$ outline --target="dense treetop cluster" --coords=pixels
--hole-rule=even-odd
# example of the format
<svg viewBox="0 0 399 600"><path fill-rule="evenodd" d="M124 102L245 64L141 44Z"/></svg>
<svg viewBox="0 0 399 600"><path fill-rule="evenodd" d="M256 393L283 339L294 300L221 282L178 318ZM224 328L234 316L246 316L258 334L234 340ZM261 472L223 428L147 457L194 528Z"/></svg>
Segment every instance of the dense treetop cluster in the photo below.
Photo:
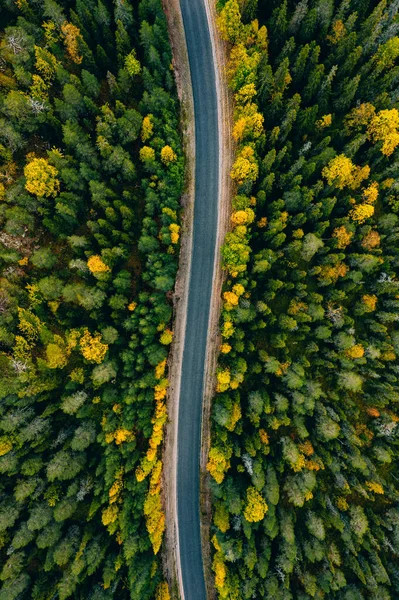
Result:
<svg viewBox="0 0 399 600"><path fill-rule="evenodd" d="M95 0L57 1L4 0L0 5L0 356L0 596L1 600L58 598L167 600L170 595L157 557L165 525L160 496L162 465L159 448L166 416L165 398L167 389L166 360L172 338L170 293L175 279L179 241L179 200L182 188L183 164L176 97L166 22L160 0Z"/></svg>
<svg viewBox="0 0 399 600"><path fill-rule="evenodd" d="M392 600L399 597L399 509L398 468L399 314L399 197L398 193L399 101L399 3L395 1L339 0L229 0L219 2L219 30L230 45L229 79L234 96L234 125L232 134L238 146L231 176L236 184L231 227L222 250L227 274L221 325L222 341L212 419L212 445L208 461L213 497L213 568L219 598L281 600Z"/></svg>

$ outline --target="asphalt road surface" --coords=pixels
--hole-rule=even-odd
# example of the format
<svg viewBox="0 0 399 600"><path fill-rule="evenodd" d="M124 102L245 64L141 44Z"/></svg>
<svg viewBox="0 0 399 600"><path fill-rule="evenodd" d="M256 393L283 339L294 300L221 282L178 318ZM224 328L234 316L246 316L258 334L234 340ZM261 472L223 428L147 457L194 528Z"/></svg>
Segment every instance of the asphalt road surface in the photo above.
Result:
<svg viewBox="0 0 399 600"><path fill-rule="evenodd" d="M180 0L187 43L192 81L194 101L196 148L195 198L191 271L180 392L178 434L177 493L177 513L179 533L180 560L185 600L206 600L206 595L201 546L199 497L201 425L206 345L212 287L218 211L218 198L219 154L217 100L215 69L204 0Z"/></svg>

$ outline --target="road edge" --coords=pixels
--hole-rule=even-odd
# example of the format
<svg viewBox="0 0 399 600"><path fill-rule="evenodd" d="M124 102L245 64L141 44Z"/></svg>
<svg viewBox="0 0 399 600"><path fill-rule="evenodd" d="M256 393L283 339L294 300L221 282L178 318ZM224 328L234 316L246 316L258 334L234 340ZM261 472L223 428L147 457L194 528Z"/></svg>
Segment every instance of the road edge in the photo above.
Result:
<svg viewBox="0 0 399 600"><path fill-rule="evenodd" d="M216 388L216 374L217 362L221 340L219 324L221 309L221 299L222 287L225 276L221 264L221 247L230 228L231 200L233 187L230 175L234 156L234 150L232 134L233 110L232 96L228 86L226 71L228 60L228 48L226 43L220 38L216 22L216 7L215 0L205 0L205 4L214 60L218 107L219 167L218 221L213 273L213 283L208 328L205 367L201 438L200 479L200 520L204 575L208 600L216 600L216 591L214 586L211 559L211 543L210 539L212 515L211 497L209 483L209 475L206 469L211 438L211 431L210 422L212 401Z"/></svg>
<svg viewBox="0 0 399 600"><path fill-rule="evenodd" d="M168 360L168 368L170 385L167 397L168 420L165 430L165 439L163 447L163 497L166 521L165 541L162 559L165 574L173 600L184 600L184 594L180 561L177 508L177 453L179 406L181 375L186 326L193 237L193 226L195 191L195 125L194 104L189 61L182 15L179 0L161 0L167 20L169 35L172 50L174 73L181 110L181 124L185 157L185 189L181 199L183 211L180 242L179 265L173 297L174 313L174 337Z"/></svg>

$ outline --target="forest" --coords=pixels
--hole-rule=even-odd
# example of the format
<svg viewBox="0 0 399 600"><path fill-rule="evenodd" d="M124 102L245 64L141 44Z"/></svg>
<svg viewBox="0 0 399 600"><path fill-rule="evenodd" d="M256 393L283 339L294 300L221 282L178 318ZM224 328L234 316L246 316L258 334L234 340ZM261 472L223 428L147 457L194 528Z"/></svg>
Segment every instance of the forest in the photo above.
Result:
<svg viewBox="0 0 399 600"><path fill-rule="evenodd" d="M398 484L399 298L399 181L399 2L383 0L218 0L218 27L229 48L228 78L234 100L233 136L237 149L231 175L235 184L231 225L222 250L226 279L224 287L217 391L212 408L212 441L208 463L213 506L212 544L215 585L219 599L312 600L396 600L399 596L399 488Z"/></svg>
<svg viewBox="0 0 399 600"><path fill-rule="evenodd" d="M218 29L229 50L227 74L234 103L232 135L235 146L231 227L221 251L225 278L220 326L221 341L211 419L212 439L207 466L212 500L212 565L217 596L222 600L397 600L399 596L399 410L399 314L399 0L218 0ZM128 600L171 600L160 559L165 523L161 485L163 429L167 419L168 357L173 338L173 291L178 265L185 166L171 50L162 0L0 0L0 600Z"/></svg>
<svg viewBox="0 0 399 600"><path fill-rule="evenodd" d="M179 111L166 21L160 0L66 0L1 0L0 5L0 419L0 600L70 598L84 600L129 599L168 600L170 596L159 558L165 522L160 493L162 466L160 450L166 418L167 356L173 338L171 293L176 275L180 230L180 199L183 183L184 163L179 125Z"/></svg>

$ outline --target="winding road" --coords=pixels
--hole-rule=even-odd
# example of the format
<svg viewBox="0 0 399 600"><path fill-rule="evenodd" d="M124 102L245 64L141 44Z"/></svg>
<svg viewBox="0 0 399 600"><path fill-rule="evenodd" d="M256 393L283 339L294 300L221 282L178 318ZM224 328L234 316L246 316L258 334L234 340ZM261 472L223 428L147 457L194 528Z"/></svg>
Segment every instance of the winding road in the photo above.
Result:
<svg viewBox="0 0 399 600"><path fill-rule="evenodd" d="M218 220L219 162L218 105L214 58L205 3L208 0L180 0L188 52L193 90L195 121L195 195L192 250L186 325L180 387L177 448L177 515L180 570L185 600L207 600L203 568L200 528L200 466L201 426L208 325L214 272L214 265Z"/></svg>

